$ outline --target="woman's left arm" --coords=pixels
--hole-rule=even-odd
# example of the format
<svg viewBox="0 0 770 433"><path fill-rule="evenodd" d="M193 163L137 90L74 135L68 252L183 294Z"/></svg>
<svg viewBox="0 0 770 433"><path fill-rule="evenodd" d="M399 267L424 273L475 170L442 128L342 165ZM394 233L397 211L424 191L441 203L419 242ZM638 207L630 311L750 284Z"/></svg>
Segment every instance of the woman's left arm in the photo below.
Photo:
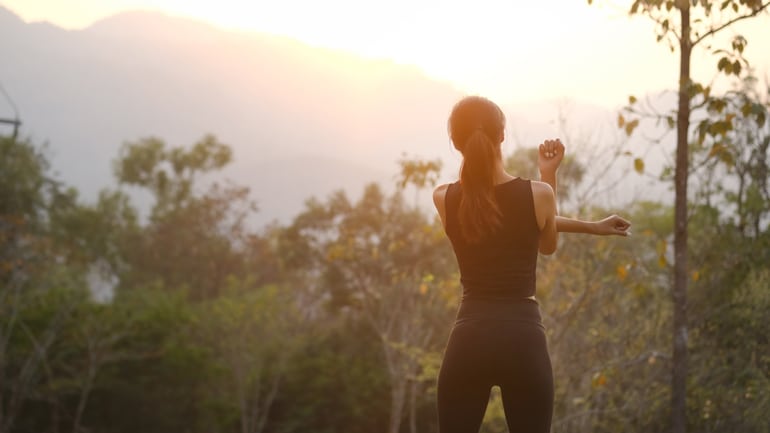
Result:
<svg viewBox="0 0 770 433"><path fill-rule="evenodd" d="M584 221L560 216L556 216L556 228L558 232L573 233L581 233L599 235L609 235L628 236L632 233L629 230L631 225L630 222L616 215L612 215L598 221Z"/></svg>

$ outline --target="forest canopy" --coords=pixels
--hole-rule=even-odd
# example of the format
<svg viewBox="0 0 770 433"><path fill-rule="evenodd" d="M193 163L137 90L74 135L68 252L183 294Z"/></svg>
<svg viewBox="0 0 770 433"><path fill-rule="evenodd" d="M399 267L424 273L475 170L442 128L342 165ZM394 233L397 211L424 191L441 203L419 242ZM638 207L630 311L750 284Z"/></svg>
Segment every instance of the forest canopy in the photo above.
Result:
<svg viewBox="0 0 770 433"><path fill-rule="evenodd" d="M211 135L187 147L169 147L162 139L150 138L127 143L115 159L115 187L105 188L94 203L85 203L74 189L57 181L41 147L27 140L3 137L0 141L0 421L0 432L350 432L435 432L435 377L461 292L454 258L438 219L423 206L441 166L438 162L403 159L396 185L366 185L358 198L339 193L310 199L291 222L254 229L247 222L258 209L245 186L230 184L220 173L237 155ZM537 291L548 335L556 381L555 432L665 431L669 421L672 206L668 203L649 201L623 204L622 211L598 207L577 194L600 168L576 157L564 161L564 211L587 219L617 212L634 222L634 236L628 239L564 236L554 257L540 257ZM768 432L766 414L770 412L770 342L765 331L770 302L770 197L768 186L770 124L736 119L719 149L694 146L696 191L689 202L691 267L689 301L690 357L687 420L692 431ZM525 149L506 156L507 167L514 173L533 173L535 153ZM486 432L506 431L499 396L494 393L482 430ZM153 198L145 219L126 190L140 187Z"/></svg>

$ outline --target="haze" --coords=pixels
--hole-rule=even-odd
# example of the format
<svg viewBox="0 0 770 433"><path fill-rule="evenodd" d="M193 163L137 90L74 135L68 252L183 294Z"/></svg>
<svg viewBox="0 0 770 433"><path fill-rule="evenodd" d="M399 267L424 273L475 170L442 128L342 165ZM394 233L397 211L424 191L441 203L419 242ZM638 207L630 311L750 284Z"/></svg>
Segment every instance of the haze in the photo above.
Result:
<svg viewBox="0 0 770 433"><path fill-rule="evenodd" d="M67 29L81 29L111 14L134 9L162 11L168 14L199 19L226 29L245 30L287 36L315 46L344 50L365 57L386 59L419 67L429 77L450 82L464 93L480 93L507 104L567 98L613 107L624 103L629 93L643 94L671 87L675 79L676 59L664 44L656 44L650 21L640 16L630 20L626 13L630 1L607 1L591 6L579 0L554 0L546 2L525 2L486 0L467 2L388 0L359 1L355 0L290 0L277 2L232 0L2 0L2 4L28 21L47 21ZM739 32L748 38L747 56L762 76L770 69L770 51L765 48L770 38L770 18L765 17L738 24L723 38ZM694 78L708 82L713 74L715 58L702 50L693 59Z"/></svg>

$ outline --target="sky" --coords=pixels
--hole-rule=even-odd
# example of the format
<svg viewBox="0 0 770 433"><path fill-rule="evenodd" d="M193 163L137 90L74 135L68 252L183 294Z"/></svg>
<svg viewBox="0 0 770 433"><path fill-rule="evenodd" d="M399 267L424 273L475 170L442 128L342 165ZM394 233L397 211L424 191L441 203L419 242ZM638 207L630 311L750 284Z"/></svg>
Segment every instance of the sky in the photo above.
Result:
<svg viewBox="0 0 770 433"><path fill-rule="evenodd" d="M623 105L630 94L641 95L675 87L678 77L678 57L664 44L656 42L651 21L643 17L629 18L627 11L630 0L597 0L590 6L583 0L518 1L510 0L480 0L462 2L441 0L21 0L0 0L0 4L29 22L46 21L68 29L81 29L98 20L123 11L150 10L202 20L224 29L265 33L287 36L311 45L343 50L365 57L389 59L399 63L417 66L429 77L451 83L465 93L484 95L504 104L522 104L533 101L554 100L576 100L611 107ZM739 32L749 39L746 55L762 76L770 75L770 15L758 19L746 20L723 34L722 39ZM701 49L693 57L693 77L708 83L713 78L717 58Z"/></svg>

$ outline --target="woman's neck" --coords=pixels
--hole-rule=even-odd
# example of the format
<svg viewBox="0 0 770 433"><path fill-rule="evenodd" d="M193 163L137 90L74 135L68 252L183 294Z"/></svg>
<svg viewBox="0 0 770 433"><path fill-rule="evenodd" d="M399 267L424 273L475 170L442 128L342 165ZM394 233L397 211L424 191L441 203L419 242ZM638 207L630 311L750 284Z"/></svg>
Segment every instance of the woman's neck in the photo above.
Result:
<svg viewBox="0 0 770 433"><path fill-rule="evenodd" d="M501 158L497 158L494 168L494 183L499 184L507 182L515 178L515 177L506 172Z"/></svg>

